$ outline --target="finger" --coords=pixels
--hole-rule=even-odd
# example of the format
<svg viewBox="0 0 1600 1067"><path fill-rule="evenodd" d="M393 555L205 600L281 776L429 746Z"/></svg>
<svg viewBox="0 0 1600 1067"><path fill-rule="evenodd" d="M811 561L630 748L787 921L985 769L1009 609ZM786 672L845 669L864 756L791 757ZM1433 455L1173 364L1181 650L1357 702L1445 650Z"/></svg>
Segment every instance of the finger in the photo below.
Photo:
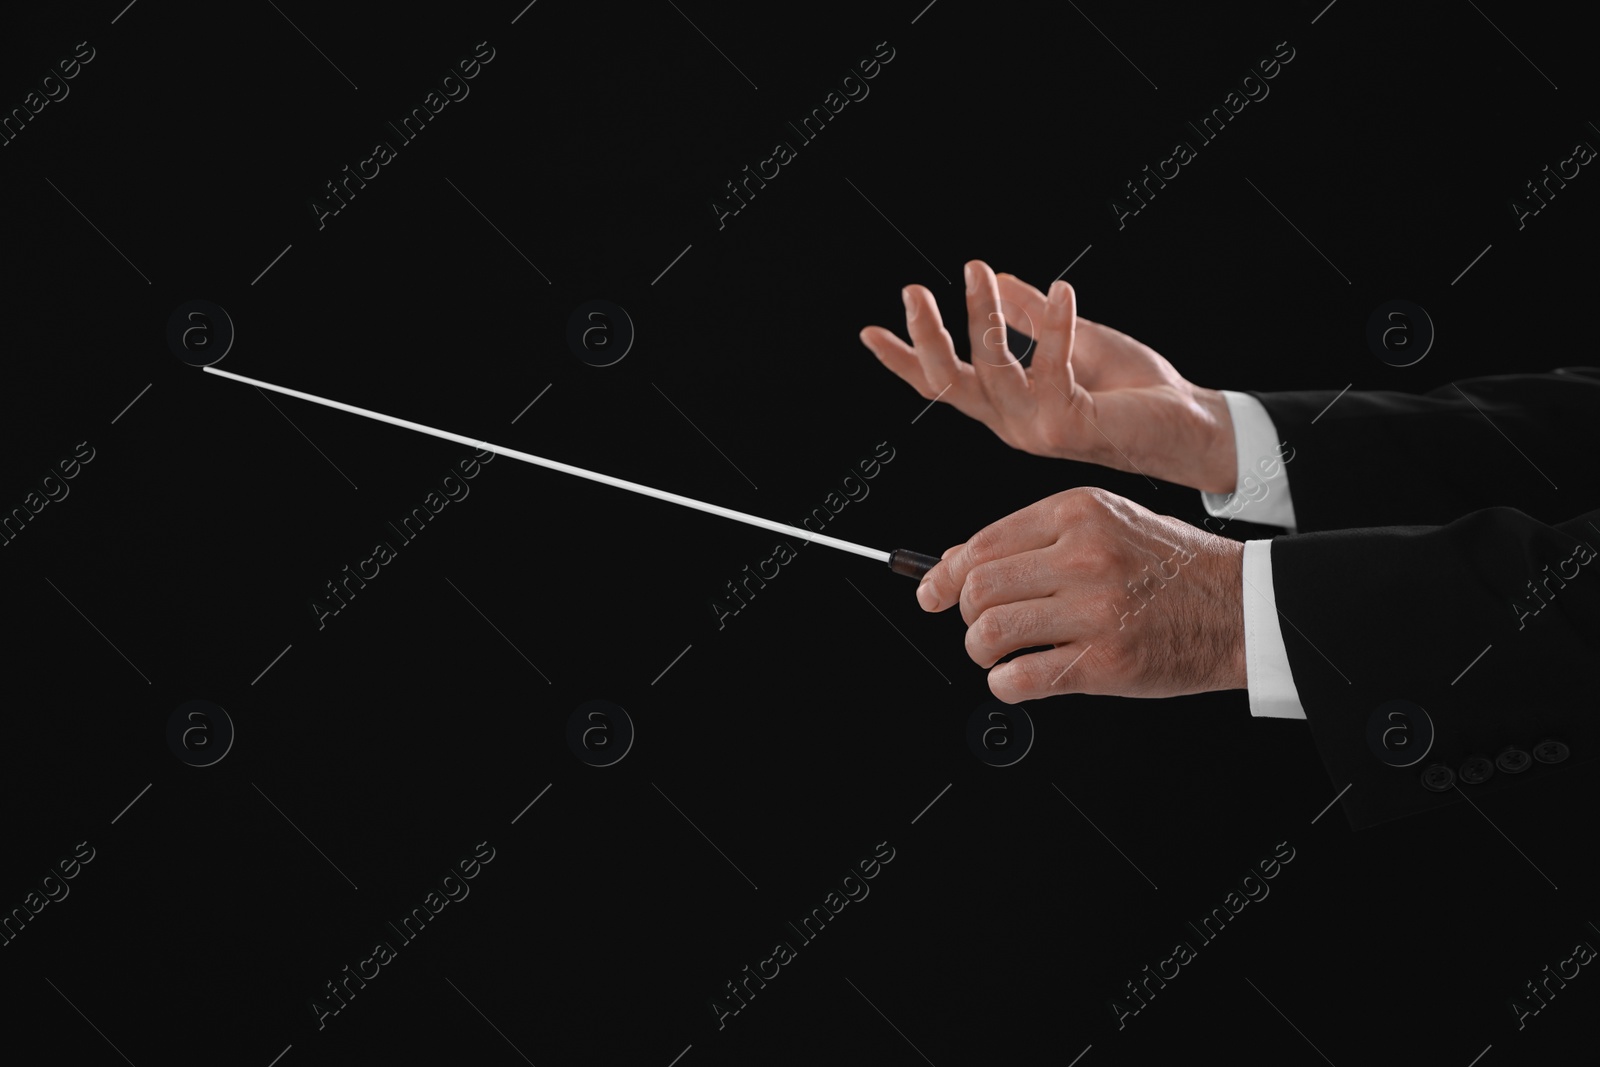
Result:
<svg viewBox="0 0 1600 1067"><path fill-rule="evenodd" d="M878 359L887 368L910 385L925 399L933 400L937 391L929 387L921 362L911 347L883 327L870 326L863 329L858 336L861 341Z"/></svg>
<svg viewBox="0 0 1600 1067"><path fill-rule="evenodd" d="M1020 414L1029 402L1026 371L1008 348L1004 317L1000 310L1000 298L993 273L983 261L974 260L966 264L968 321L971 346L971 365L976 378L991 403L1003 412Z"/></svg>
<svg viewBox="0 0 1600 1067"><path fill-rule="evenodd" d="M959 601L963 620L971 627L988 611L999 606L1048 597L1057 592L1065 584L1051 566L1049 556L1041 550L1033 550L979 564L968 573L960 593Z"/></svg>
<svg viewBox="0 0 1600 1067"><path fill-rule="evenodd" d="M902 292L907 314L907 328L914 351L921 365L927 385L937 394L946 390L958 397L967 392L963 384L972 381L972 369L959 359L951 336L944 326L936 303L930 291L919 285L908 285Z"/></svg>
<svg viewBox="0 0 1600 1067"><path fill-rule="evenodd" d="M924 574L917 587L916 594L919 604L927 611L940 611L950 606L955 602L937 603L937 594L928 583L929 577L946 561L963 546L957 545L947 548L941 555L940 562Z"/></svg>
<svg viewBox="0 0 1600 1067"><path fill-rule="evenodd" d="M986 610L968 627L965 642L967 653L977 665L986 669L992 667L1003 657L1021 649L1065 643L1082 635L1084 627L1069 604L1061 598L1048 596L997 605Z"/></svg>
<svg viewBox="0 0 1600 1067"><path fill-rule="evenodd" d="M921 353L889 330L878 326L867 326L858 335L858 339L890 370L913 387L925 400L944 399L966 415L985 421L992 416L992 410L981 395L981 390L975 390L970 367L955 357L953 345L941 326L936 333L944 335L933 343L946 346L951 353L950 360L957 372L956 385L936 388L930 384ZM912 313L914 306L931 303L919 296L913 297L907 294L908 324L916 318Z"/></svg>
<svg viewBox="0 0 1600 1067"><path fill-rule="evenodd" d="M1047 296L1031 285L1008 273L997 273L996 278L1006 320L1011 328L1031 338L1037 339L1045 319Z"/></svg>
<svg viewBox="0 0 1600 1067"><path fill-rule="evenodd" d="M995 697L1009 704L1067 693L1115 693L1115 683L1109 679L1093 643L1071 641L1052 649L1018 657L989 669L988 684Z"/></svg>
<svg viewBox="0 0 1600 1067"><path fill-rule="evenodd" d="M969 571L980 564L1054 544L1058 537L1060 502L1055 498L1048 498L1028 506L982 529L955 551L932 567L924 576L917 592L918 600L926 610L939 611L957 603Z"/></svg>
<svg viewBox="0 0 1600 1067"><path fill-rule="evenodd" d="M1052 283L1043 315L1043 326L1037 339L1038 349L1031 365L1032 374L1054 390L1059 390L1060 396L1073 403L1078 403L1076 380L1072 363L1076 330L1076 315L1075 292L1068 283L1058 280Z"/></svg>

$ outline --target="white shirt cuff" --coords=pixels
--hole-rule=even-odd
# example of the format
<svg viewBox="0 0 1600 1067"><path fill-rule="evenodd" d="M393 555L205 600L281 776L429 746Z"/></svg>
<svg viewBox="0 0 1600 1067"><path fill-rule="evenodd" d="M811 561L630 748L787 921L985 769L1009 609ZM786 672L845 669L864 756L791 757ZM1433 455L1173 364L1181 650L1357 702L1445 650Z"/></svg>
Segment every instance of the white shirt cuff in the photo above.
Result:
<svg viewBox="0 0 1600 1067"><path fill-rule="evenodd" d="M1245 542L1243 557L1243 608L1249 708L1252 716L1306 720L1293 679L1275 602L1271 563L1272 540L1250 540Z"/></svg>
<svg viewBox="0 0 1600 1067"><path fill-rule="evenodd" d="M1293 459L1293 449L1285 442L1279 442L1274 424L1261 402L1248 394L1223 390L1234 430L1237 469L1236 490L1229 494L1202 493L1203 505L1210 516L1223 519L1242 518L1250 522L1283 527L1290 533L1294 533L1295 521L1287 474L1287 464Z"/></svg>

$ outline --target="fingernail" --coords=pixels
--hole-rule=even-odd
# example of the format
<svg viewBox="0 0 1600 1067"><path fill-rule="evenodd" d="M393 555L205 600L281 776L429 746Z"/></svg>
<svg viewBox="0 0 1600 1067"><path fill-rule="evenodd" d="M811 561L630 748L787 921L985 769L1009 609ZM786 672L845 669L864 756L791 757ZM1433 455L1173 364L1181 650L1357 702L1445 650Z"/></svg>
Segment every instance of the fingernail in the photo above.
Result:
<svg viewBox="0 0 1600 1067"><path fill-rule="evenodd" d="M976 291L976 275L971 265L964 266L964 272L966 283L966 293L970 295Z"/></svg>
<svg viewBox="0 0 1600 1067"><path fill-rule="evenodd" d="M1067 284L1063 281L1057 280L1051 284L1048 295L1048 300L1050 304L1059 306L1065 302L1067 290Z"/></svg>
<svg viewBox="0 0 1600 1067"><path fill-rule="evenodd" d="M909 286L902 289L902 295L907 314L908 321L914 320L917 314L917 305Z"/></svg>
<svg viewBox="0 0 1600 1067"><path fill-rule="evenodd" d="M916 595L920 605L926 610L931 611L937 610L939 606L939 597L931 583L924 582L918 587Z"/></svg>

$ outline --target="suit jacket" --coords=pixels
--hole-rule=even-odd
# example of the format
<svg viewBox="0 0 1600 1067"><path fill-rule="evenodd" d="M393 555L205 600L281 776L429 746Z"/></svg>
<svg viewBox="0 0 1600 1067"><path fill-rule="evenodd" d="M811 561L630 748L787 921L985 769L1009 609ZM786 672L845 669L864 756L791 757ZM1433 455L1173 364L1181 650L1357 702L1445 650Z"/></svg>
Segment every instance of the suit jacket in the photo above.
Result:
<svg viewBox="0 0 1600 1067"><path fill-rule="evenodd" d="M1435 809L1496 792L1576 772L1600 756L1600 490L1600 367L1573 367L1540 374L1501 375L1465 380L1421 396L1388 392L1254 392L1293 451L1292 482L1297 532L1272 541L1272 577L1286 651L1310 729L1336 791L1353 829Z"/></svg>

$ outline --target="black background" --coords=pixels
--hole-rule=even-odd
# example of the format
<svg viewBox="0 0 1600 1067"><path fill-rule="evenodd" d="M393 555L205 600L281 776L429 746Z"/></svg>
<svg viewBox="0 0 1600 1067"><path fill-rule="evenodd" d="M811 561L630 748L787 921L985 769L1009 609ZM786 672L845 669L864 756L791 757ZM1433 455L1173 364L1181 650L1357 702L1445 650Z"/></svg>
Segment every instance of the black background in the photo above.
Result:
<svg viewBox="0 0 1600 1067"><path fill-rule="evenodd" d="M1072 695L1026 705L1038 736L1020 763L989 767L966 744L967 718L991 698L955 613L929 617L882 564L812 545L719 630L712 597L772 551L773 534L499 457L321 630L310 603L469 449L233 382L186 366L166 345L167 317L191 298L225 307L238 335L221 368L791 523L885 441L895 456L825 531L869 546L937 552L1031 501L1087 483L1199 523L1200 494L1177 485L1019 453L945 405L929 406L857 342L867 323L904 330L899 287L928 284L963 344L961 263L976 257L1044 288L1067 268L1083 315L1130 332L1215 389L1428 389L1470 376L1590 362L1595 179L1586 169L1520 231L1509 201L1595 131L1590 43L1559 11L1502 4L1084 5L584 5L552 0L427 8L111 3L6 14L0 105L9 110L82 39L96 56L1 154L8 276L1 505L9 512L81 440L96 456L0 555L9 732L1 908L9 912L81 840L96 858L0 952L10 1042L83 1063L329 1063L411 1056L495 1063L1104 1063L1219 1054L1240 1062L1307 1063L1537 1062L1593 1035L1589 968L1520 1031L1506 1001L1595 930L1591 803L1569 782L1351 833L1303 723L1252 719L1242 690L1154 702ZM896 853L859 900L721 1030L708 1002L881 841ZM470 889L320 1030L309 1003L480 840L496 851ZM1280 841L1296 856L1244 912L1121 1031L1108 1004ZM1195 161L1120 229L1108 202L1283 40L1295 58ZM320 229L308 203L481 40L495 55L455 102ZM895 53L856 101L719 230L711 202L883 40ZM1388 367L1365 344L1367 315L1397 297L1426 307L1439 337L1422 363ZM621 763L587 767L566 744L568 715L593 698L625 707L637 737ZM167 717L191 698L222 705L238 734L222 762L193 768L167 747ZM625 307L638 337L615 366L586 366L565 342L572 310L594 298ZM1424 575L1370 610L1444 626ZM1404 479L1418 457L1398 456L1372 479Z"/></svg>

